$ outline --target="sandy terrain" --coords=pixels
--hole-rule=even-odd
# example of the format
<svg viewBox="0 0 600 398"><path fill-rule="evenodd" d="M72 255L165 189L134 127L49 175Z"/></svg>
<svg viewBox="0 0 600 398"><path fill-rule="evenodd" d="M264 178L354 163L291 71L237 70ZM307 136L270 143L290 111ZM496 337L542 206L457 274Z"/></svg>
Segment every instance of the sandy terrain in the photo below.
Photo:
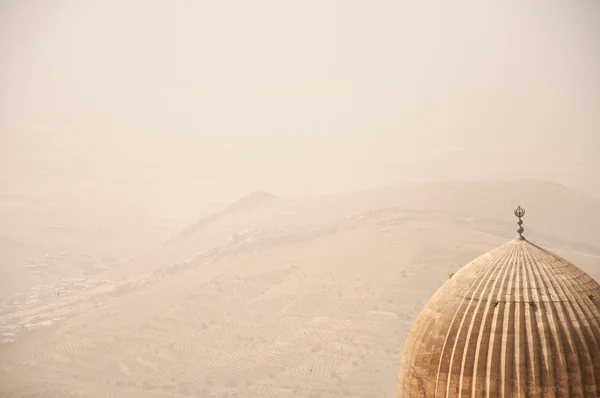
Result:
<svg viewBox="0 0 600 398"><path fill-rule="evenodd" d="M518 203L527 209L524 232L530 239L560 253L600 280L600 242L594 232L600 229L600 202L561 186L531 181L527 182L474 184L458 183L409 184L384 189L310 198L281 198L257 192L180 230L152 235L157 244L145 251L139 246L128 261L105 263L88 247L59 254L34 249L36 242L24 242L22 251L14 250L13 264L26 263L16 270L3 265L2 272L13 277L12 289L2 290L0 317L0 397L187 397L393 397L396 393L396 377L405 337L421 307L450 274L472 259L515 236L516 225L512 210ZM38 280L31 270L47 273ZM32 253L28 262L18 254ZM14 244L8 237L2 244Z"/></svg>
<svg viewBox="0 0 600 398"><path fill-rule="evenodd" d="M525 235L536 243L562 254L600 280L600 12L600 2L560 2L548 8L521 1L484 2L322 1L233 0L227 1L0 1L0 398L11 397L395 397L398 371L405 337L420 310L449 274L481 254L516 237L515 207L525 207Z"/></svg>

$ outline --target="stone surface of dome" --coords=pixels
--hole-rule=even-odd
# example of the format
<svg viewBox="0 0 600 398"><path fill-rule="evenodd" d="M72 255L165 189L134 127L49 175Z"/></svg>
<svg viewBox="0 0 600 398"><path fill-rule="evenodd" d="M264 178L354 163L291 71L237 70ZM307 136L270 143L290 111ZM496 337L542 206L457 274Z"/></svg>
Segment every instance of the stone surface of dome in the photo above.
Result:
<svg viewBox="0 0 600 398"><path fill-rule="evenodd" d="M418 317L406 341L399 377L398 397L600 397L600 285L579 268L563 258L522 238L521 215L515 213L519 218L519 239L507 243L481 256L462 268L446 281L426 305Z"/></svg>

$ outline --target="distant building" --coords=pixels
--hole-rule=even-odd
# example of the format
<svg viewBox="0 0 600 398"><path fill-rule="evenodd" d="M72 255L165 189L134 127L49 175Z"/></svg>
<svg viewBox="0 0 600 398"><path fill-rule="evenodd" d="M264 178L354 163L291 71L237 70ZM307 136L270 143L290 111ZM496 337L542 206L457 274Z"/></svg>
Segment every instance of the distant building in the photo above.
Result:
<svg viewBox="0 0 600 398"><path fill-rule="evenodd" d="M530 242L524 238L521 218L525 212L519 207L515 212L519 220L519 238L503 245L481 256L459 270L438 290L421 312L406 341L399 377L398 396L402 398L428 397L600 397L600 285L579 268L561 257Z"/></svg>

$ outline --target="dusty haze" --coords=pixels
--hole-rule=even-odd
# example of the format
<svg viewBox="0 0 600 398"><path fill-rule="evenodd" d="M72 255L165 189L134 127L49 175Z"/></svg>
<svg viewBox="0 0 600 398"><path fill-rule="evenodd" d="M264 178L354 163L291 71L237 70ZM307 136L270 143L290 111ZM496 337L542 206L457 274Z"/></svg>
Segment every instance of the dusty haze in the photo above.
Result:
<svg viewBox="0 0 600 398"><path fill-rule="evenodd" d="M73 190L71 180L94 187L127 178L155 177L166 187L153 187L152 194L175 201L180 193L168 197L168 181L188 179L206 195L236 197L256 188L286 194L320 193L393 183L409 178L547 178L600 194L597 156L600 100L600 15L597 2L503 2L495 5L461 1L426 6L408 2L315 1L287 2L278 1L80 2L2 1L1 32L2 169L4 189L25 190L23 179L10 180L13 169Z"/></svg>
<svg viewBox="0 0 600 398"><path fill-rule="evenodd" d="M597 278L600 252L600 28L600 7L596 1L479 2L321 1L0 1L0 364L0 392L10 396L99 396L207 396L395 396L395 379L404 339L420 308L448 275L466 262L514 236L513 208L520 204L527 209L526 235L562 254Z"/></svg>

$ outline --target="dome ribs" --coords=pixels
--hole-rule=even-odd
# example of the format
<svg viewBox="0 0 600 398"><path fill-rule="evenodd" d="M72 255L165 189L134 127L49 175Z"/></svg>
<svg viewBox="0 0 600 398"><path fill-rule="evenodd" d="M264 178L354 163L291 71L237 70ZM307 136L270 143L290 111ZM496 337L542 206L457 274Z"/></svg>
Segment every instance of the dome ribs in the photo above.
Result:
<svg viewBox="0 0 600 398"><path fill-rule="evenodd" d="M458 395L461 381L460 373L462 362L460 359L463 355L457 356L457 351L463 354L469 335L465 338L461 338L461 332L464 328L467 318L472 319L473 313L470 311L472 307L474 294L480 289L482 285L490 283L491 276L499 271L498 264L509 254L507 253L497 256L493 252L489 266L478 266L478 263L472 263L477 269L473 268L472 272L477 272L476 277L462 296L458 307L456 311L444 340L444 343L438 366L438 377L436 381L435 392L435 396L447 396L453 393ZM451 337L454 339L452 345L450 342ZM460 349L459 344L463 344ZM453 379L453 374L457 375ZM445 390L443 385L445 381Z"/></svg>
<svg viewBox="0 0 600 398"><path fill-rule="evenodd" d="M399 397L425 396L430 397L596 397L600 395L600 285L582 270L562 258L523 239L517 239L487 253L462 268L438 290L422 311L407 340L399 381Z"/></svg>
<svg viewBox="0 0 600 398"><path fill-rule="evenodd" d="M562 317L561 321L558 325L560 333L559 336L563 336L565 340L566 356L567 362L565 371L565 377L570 388L569 395L576 396L584 396L583 379L586 376L583 371L585 356L589 356L589 350L581 332L581 321L573 305L576 303L569 289L565 284L564 277L570 274L566 272L562 273L558 273L548 265L540 265L539 267L546 271L544 274L548 279L549 284L558 295L560 300L556 307ZM562 264L559 268L565 268L566 264Z"/></svg>
<svg viewBox="0 0 600 398"><path fill-rule="evenodd" d="M592 342L592 345L590 354L592 358L600 358L600 314L594 300L594 297L600 297L600 290L598 287L594 288L588 280L584 293L576 296L576 297L586 317L587 322L585 330L587 340ZM586 392L596 397L600 395L600 390L598 386L600 386L600 361L595 360L590 369L594 372L595 385L586 387ZM593 279L588 277L593 283ZM591 297L587 296L591 294Z"/></svg>
<svg viewBox="0 0 600 398"><path fill-rule="evenodd" d="M505 301L502 326L499 330L502 331L501 336L500 379L500 390L501 396L506 396L507 393L511 393L517 386L511 385L507 385L507 381L517 380L514 376L513 369L514 363L508 358L513 358L515 351L514 341L515 337L515 317L518 316L518 306L515 300L511 299L511 292L514 292L514 286L516 282L516 273L517 269L514 265L516 260L509 265L511 270L506 289L504 293ZM511 309L513 314L511 317Z"/></svg>
<svg viewBox="0 0 600 398"><path fill-rule="evenodd" d="M498 276L494 281L490 291L487 292L487 300L484 307L482 320L477 329L477 338L474 357L472 363L475 368L471 371L473 379L472 384L473 397L475 397L475 391L484 391L489 390L491 373L490 370L491 361L485 355L481 355L482 352L487 353L492 352L495 335L490 333L495 322L499 311L497 307L500 303L498 299L500 290L502 290L510 271L510 265L514 260L514 251L509 251L506 255L508 259L499 267ZM466 354L463 358L463 368L467 360ZM486 376L477 378L480 371ZM493 384L497 385L497 377Z"/></svg>
<svg viewBox="0 0 600 398"><path fill-rule="evenodd" d="M558 344L552 341L552 336L550 332L550 328L556 329L556 323L552 315L552 306L548 305L548 302L551 298L548 294L550 290L542 273L537 264L524 252L523 256L527 264L526 271L530 280L534 281L539 293L539 311L535 311L535 316L537 335L539 339L539 345L534 343L534 347L537 347L540 361L538 371L542 388L536 394L543 397L556 397L556 394L560 391L555 380L555 370L552 359L559 348ZM564 355L559 351L561 362L564 362ZM568 389L562 392L562 394L568 394Z"/></svg>
<svg viewBox="0 0 600 398"><path fill-rule="evenodd" d="M498 396L503 389L500 384L500 369L503 368L503 362L497 359L502 357L504 350L502 343L502 336L495 332L499 329L497 325L499 321L504 322L505 311L510 311L510 304L506 301L505 287L509 284L513 277L514 273L514 267L512 266L515 262L515 251L511 249L509 260L502 267L504 275L500 284L498 291L494 291L495 297L493 303L494 307L493 316L490 326L490 331L480 330L480 336L484 333L490 333L485 376L486 382L484 392L487 392L487 396ZM475 387L473 391L473 397L475 397L477 391Z"/></svg>
<svg viewBox="0 0 600 398"><path fill-rule="evenodd" d="M523 264L518 264L523 280L521 284L524 291L525 301L529 304L522 304L531 308L524 308L525 320L526 324L522 332L523 338L523 347L527 365L525 375L527 379L524 390L529 396L536 397L540 397L547 378L547 372L544 372L544 351L545 339L541 336L540 329L538 325L538 318L544 310L542 300L543 294L541 291L540 284L535 276L539 273L534 267L534 262L529 258L525 252L525 246L521 245L517 249L523 261Z"/></svg>
<svg viewBox="0 0 600 398"><path fill-rule="evenodd" d="M571 321L567 323L567 329L574 329L574 334L572 338L577 349L576 350L578 365L574 372L570 365L567 373L569 377L582 383L586 380L595 382L593 384L581 385L581 396L590 396L597 397L596 388L598 377L597 372L594 368L592 352L597 359L600 354L599 351L597 331L595 334L594 329L598 330L597 318L585 302L582 303L582 298L588 298L580 293L574 293L567 285L564 280L565 278L570 279L569 286L577 287L582 284L577 280L588 276L571 264L559 258L555 258L554 264L561 264L566 268L571 268L571 272L561 274L554 277L555 283L565 300L561 303L568 313ZM542 262L536 263L546 271L545 276L552 272L549 266L544 266ZM534 246L534 250L547 254L547 252ZM578 394L578 391L573 391L572 394ZM591 328L594 323L596 328Z"/></svg>
<svg viewBox="0 0 600 398"><path fill-rule="evenodd" d="M479 349L478 344L480 344L479 338L475 344L470 344L474 331L476 336L481 328L486 319L486 313L485 309L488 308L492 301L490 299L499 280L498 276L502 274L504 267L497 266L511 254L509 253L502 254L495 263L489 267L492 271L491 276L487 276L485 283L477 292L479 296L471 317L463 349L458 390L461 395L465 392L471 391L475 386L476 377L473 367L477 366ZM483 312L483 316L478 316L480 312ZM469 305L474 301L471 298ZM496 276L491 278L495 274Z"/></svg>
<svg viewBox="0 0 600 398"><path fill-rule="evenodd" d="M527 330L525 322L525 315L533 308L526 308L528 302L531 307L536 304L528 297L524 294L523 290L527 291L526 283L523 282L522 276L523 264L516 263L515 282L513 285L515 301L514 331L513 335L514 339L514 361L512 369L512 375L507 374L511 378L503 380L506 385L512 378L516 383L513 392L516 396L521 396L527 391L527 380L530 370L529 366L530 359L527 354ZM511 362L510 356L506 362ZM512 343L508 340L507 344Z"/></svg>
<svg viewBox="0 0 600 398"><path fill-rule="evenodd" d="M550 270L534 262L536 269L549 296L549 303L556 302L556 305L549 304L545 312L549 321L546 327L549 334L552 329L555 332L550 334L553 338L552 351L548 354L553 358L559 358L553 361L554 383L553 387L558 396L570 396L571 392L569 388L570 384L567 376L569 367L568 359L568 340L569 333L562 330L567 318L561 303L564 297L561 293L561 289L556 287L549 276L553 274L553 270ZM531 255L526 253L527 258L531 259Z"/></svg>

